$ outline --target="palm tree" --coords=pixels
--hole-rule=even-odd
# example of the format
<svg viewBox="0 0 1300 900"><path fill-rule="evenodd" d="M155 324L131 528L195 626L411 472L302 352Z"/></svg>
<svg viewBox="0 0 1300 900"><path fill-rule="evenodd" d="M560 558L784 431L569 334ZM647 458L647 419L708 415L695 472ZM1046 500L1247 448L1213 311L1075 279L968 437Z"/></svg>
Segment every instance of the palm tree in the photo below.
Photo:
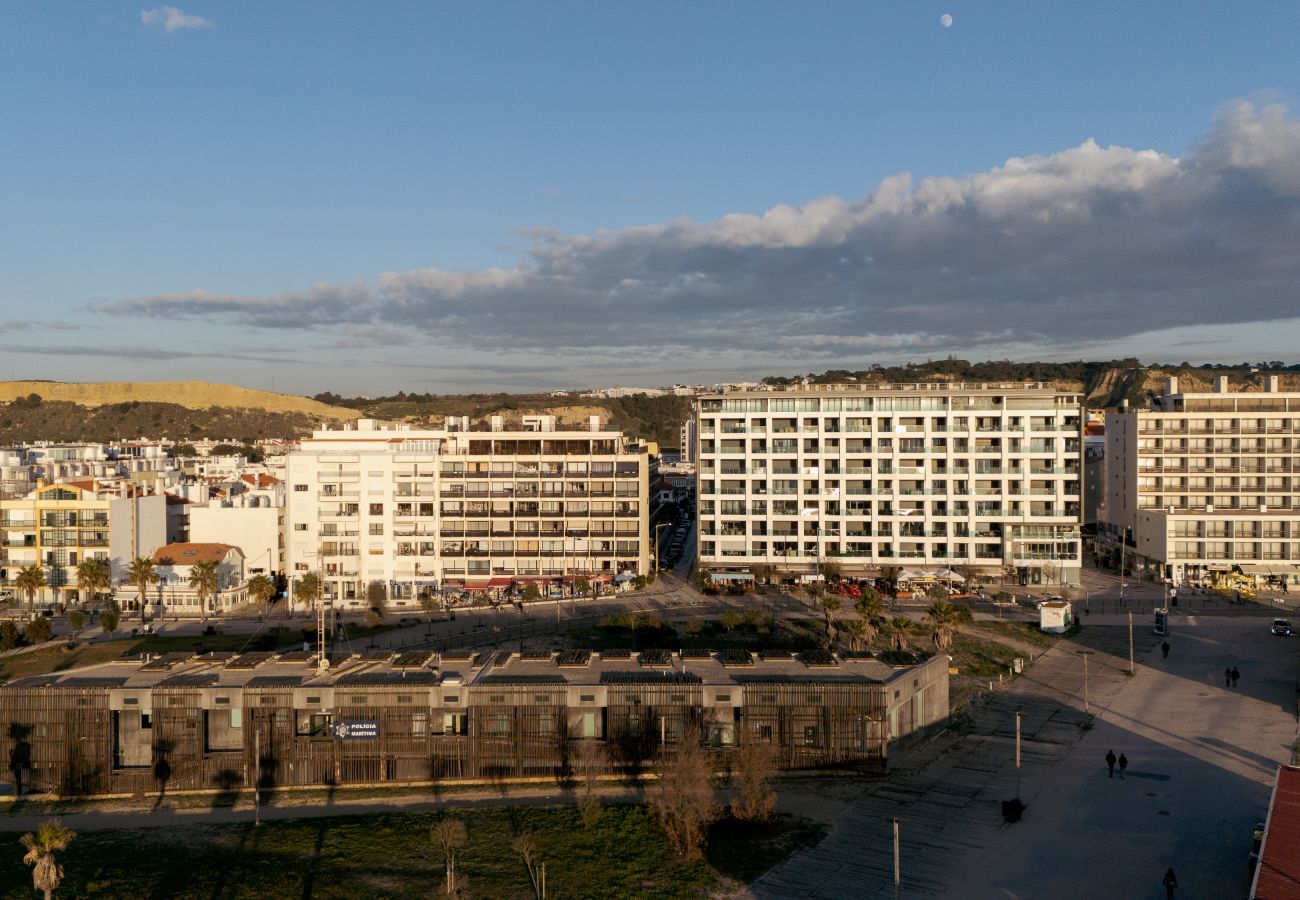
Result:
<svg viewBox="0 0 1300 900"><path fill-rule="evenodd" d="M294 595L307 606L314 608L322 593L322 585L320 577L316 573L308 572L301 575L294 586Z"/></svg>
<svg viewBox="0 0 1300 900"><path fill-rule="evenodd" d="M870 587L864 587L862 595L855 605L856 610L860 616L864 627L866 640L874 640L881 630L885 623L884 617L885 607L884 600L877 591Z"/></svg>
<svg viewBox="0 0 1300 900"><path fill-rule="evenodd" d="M87 592L90 605L94 607L100 593L108 592L112 588L111 577L111 568L108 560L94 557L82 559L77 568L77 579L79 588Z"/></svg>
<svg viewBox="0 0 1300 900"><path fill-rule="evenodd" d="M145 620L145 608L147 600L147 591L150 586L158 583L160 579L155 570L153 561L148 557L138 557L130 562L128 573L128 582L137 588L139 595L139 599L142 625Z"/></svg>
<svg viewBox="0 0 1300 900"><path fill-rule="evenodd" d="M47 584L43 568L38 564L34 563L21 568L14 580L15 587L26 595L29 608L29 613L34 614L34 598L37 592Z"/></svg>
<svg viewBox="0 0 1300 900"><path fill-rule="evenodd" d="M266 603L276 592L276 586L270 577L264 574L257 574L248 579L246 590L248 594L260 608L262 617L266 615Z"/></svg>
<svg viewBox="0 0 1300 900"><path fill-rule="evenodd" d="M203 561L194 564L191 568L189 578L189 583L195 594L205 618L208 607L208 602L216 593L220 584L216 564L209 561Z"/></svg>
<svg viewBox="0 0 1300 900"><path fill-rule="evenodd" d="M909 649L908 635L912 622L905 616L895 616L889 620L888 626L891 639L891 645L894 650L905 651Z"/></svg>
<svg viewBox="0 0 1300 900"><path fill-rule="evenodd" d="M946 650L952 643L953 634L958 626L958 612L951 604L944 601L936 601L928 608L927 621L930 626L933 644L937 650Z"/></svg>
<svg viewBox="0 0 1300 900"><path fill-rule="evenodd" d="M844 620L839 626L840 630L848 636L850 649L854 651L861 650L866 638L867 628L865 620L861 619Z"/></svg>
<svg viewBox="0 0 1300 900"><path fill-rule="evenodd" d="M823 608L827 638L828 650L834 643L836 632L836 624L834 620L834 614L842 607L842 601L838 594L828 593L821 597L821 604Z"/></svg>
<svg viewBox="0 0 1300 900"><path fill-rule="evenodd" d="M40 824L34 833L30 832L21 836L20 841L27 851L23 859L25 864L33 866L33 884L35 889L43 892L46 900L51 900L53 891L60 886L64 875L63 867L57 862L54 854L67 848L77 834L64 827L58 819L50 819Z"/></svg>

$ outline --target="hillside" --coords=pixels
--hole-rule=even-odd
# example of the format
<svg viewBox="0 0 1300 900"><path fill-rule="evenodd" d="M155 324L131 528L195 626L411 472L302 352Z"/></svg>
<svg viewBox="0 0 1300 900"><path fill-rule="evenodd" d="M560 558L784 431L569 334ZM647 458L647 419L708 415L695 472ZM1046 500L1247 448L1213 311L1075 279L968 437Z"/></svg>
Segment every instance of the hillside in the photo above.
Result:
<svg viewBox="0 0 1300 900"><path fill-rule="evenodd" d="M271 413L297 414L315 419L348 419L357 417L356 412L306 398L257 390L231 385L192 381L176 382L109 382L71 383L48 381L0 381L0 402L9 402L35 394L45 401L65 402L91 408L133 403L147 404L156 403L175 405L192 410L207 410L216 408L254 410Z"/></svg>
<svg viewBox="0 0 1300 900"><path fill-rule="evenodd" d="M278 412L246 408L214 407L206 409L192 409L178 404L131 401L91 407L62 401L20 399L0 405L0 446L38 441L103 443L118 440L168 438L182 442L207 438L245 443L269 438L290 439L305 436L320 423L320 417L293 412Z"/></svg>
<svg viewBox="0 0 1300 900"><path fill-rule="evenodd" d="M1049 382L1059 389L1084 393L1088 406L1095 408L1115 406L1124 398L1135 404L1144 403L1148 395L1160 392L1169 376L1178 376L1182 391L1211 391L1216 377L1227 376L1232 390L1263 391L1265 376L1272 374L1280 375L1282 390L1300 391L1300 365L1285 365L1279 362L1231 365L1202 364L1142 365L1135 359L1057 363L996 361L973 363L952 358L890 367L875 366L862 370L836 370L805 376L771 376L763 380L771 384L788 384L805 377L815 383L966 382Z"/></svg>
<svg viewBox="0 0 1300 900"><path fill-rule="evenodd" d="M375 398L345 398L326 393L315 398L374 418L439 428L448 416L468 416L475 421L482 421L493 415L502 415L507 424L518 424L523 415L540 414L556 415L560 425L585 427L591 415L599 415L602 420L636 438L658 441L661 446L674 448L678 445L680 425L692 414L693 397L635 395L614 399L555 397L548 394L476 394L458 395L404 394Z"/></svg>

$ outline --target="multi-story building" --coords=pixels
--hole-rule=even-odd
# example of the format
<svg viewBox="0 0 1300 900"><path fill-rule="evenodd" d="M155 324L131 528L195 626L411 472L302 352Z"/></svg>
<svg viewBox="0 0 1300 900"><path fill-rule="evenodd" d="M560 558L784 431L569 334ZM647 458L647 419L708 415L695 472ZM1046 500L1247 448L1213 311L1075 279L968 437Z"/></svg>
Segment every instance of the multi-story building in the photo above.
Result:
<svg viewBox="0 0 1300 900"><path fill-rule="evenodd" d="M587 429L558 430L553 416L529 416L519 430L506 430L497 416L487 430L469 430L468 418L453 418L443 430L419 430L362 419L342 430L318 430L287 458L286 555L289 577L316 571L324 580L327 595L343 606L364 607L369 584L380 582L395 605L411 604L420 592L440 589L501 591L526 583L537 583L544 592L557 593L576 580L623 581L649 572L648 519L648 455L646 447L602 426L594 416Z"/></svg>
<svg viewBox="0 0 1300 900"><path fill-rule="evenodd" d="M1148 408L1119 407L1106 415L1106 483L1104 505L1099 516L1099 539L1103 550L1118 559L1122 540L1127 538L1125 565L1134 564L1172 582L1214 580L1219 574L1232 572L1264 583L1300 580L1300 392L1282 392L1277 376L1269 376L1262 391L1229 391L1227 377L1219 377L1212 392L1180 392L1177 378L1170 378L1164 393L1151 400Z"/></svg>
<svg viewBox="0 0 1300 900"><path fill-rule="evenodd" d="M844 574L866 574L883 565L919 568L975 566L992 573L1012 568L1027 580L1076 583L1080 573L1080 396L1042 384L922 384L888 385L798 385L707 394L698 398L698 552L701 566L720 578L747 578L751 565L771 565L788 573L814 573L821 562L836 561Z"/></svg>
<svg viewBox="0 0 1300 900"><path fill-rule="evenodd" d="M162 495L146 495L126 481L102 485L92 480L40 485L23 498L0 500L0 583L11 590L19 569L32 564L42 565L47 586L43 594L58 603L72 604L78 600L77 565L86 558L102 558L110 561L113 584L123 584L131 559L150 555L167 542L166 498Z"/></svg>

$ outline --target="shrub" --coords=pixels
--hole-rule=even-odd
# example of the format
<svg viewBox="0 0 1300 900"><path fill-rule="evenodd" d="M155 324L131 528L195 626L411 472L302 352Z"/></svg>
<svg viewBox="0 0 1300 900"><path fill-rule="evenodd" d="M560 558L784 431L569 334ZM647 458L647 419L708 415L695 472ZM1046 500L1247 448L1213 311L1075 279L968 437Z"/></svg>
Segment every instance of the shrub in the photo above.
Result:
<svg viewBox="0 0 1300 900"><path fill-rule="evenodd" d="M20 644L21 636L18 627L11 621L0 622L0 651L12 650Z"/></svg>
<svg viewBox="0 0 1300 900"><path fill-rule="evenodd" d="M38 617L27 624L24 633L27 642L31 644L39 644L49 639L52 632L52 627L49 619L42 617Z"/></svg>

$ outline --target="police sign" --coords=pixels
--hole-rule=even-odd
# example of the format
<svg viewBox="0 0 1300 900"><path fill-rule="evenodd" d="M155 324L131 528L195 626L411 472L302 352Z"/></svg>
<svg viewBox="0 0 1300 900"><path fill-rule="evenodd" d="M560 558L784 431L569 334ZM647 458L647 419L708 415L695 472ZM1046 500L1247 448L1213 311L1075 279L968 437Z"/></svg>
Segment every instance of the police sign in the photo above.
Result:
<svg viewBox="0 0 1300 900"><path fill-rule="evenodd" d="M339 739L373 739L378 737L378 721L346 721L335 723L334 728L334 736Z"/></svg>

